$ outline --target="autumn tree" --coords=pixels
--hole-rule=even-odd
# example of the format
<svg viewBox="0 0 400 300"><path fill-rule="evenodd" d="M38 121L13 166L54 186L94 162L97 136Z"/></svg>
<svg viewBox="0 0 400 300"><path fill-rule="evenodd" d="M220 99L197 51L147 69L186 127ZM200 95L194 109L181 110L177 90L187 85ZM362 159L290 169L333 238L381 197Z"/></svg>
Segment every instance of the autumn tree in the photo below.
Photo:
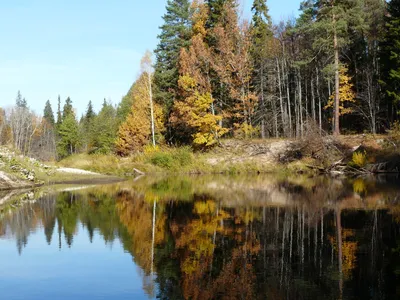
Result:
<svg viewBox="0 0 400 300"><path fill-rule="evenodd" d="M118 130L116 144L115 142L116 152L120 155L125 156L137 151L141 151L145 145L152 141L151 118L148 85L148 74L143 73L135 83L132 92L132 107L125 121L120 126ZM163 126L162 110L160 106L154 103L153 108L154 110L155 136L159 138L162 131Z"/></svg>
<svg viewBox="0 0 400 300"><path fill-rule="evenodd" d="M339 113L339 117L353 112L353 107L351 107L356 101L356 95L353 89L353 85L351 82L351 78L348 74L348 70L345 66L341 66L340 71L340 77L339 94L340 98ZM332 94L325 109L334 107L335 96L336 95Z"/></svg>
<svg viewBox="0 0 400 300"><path fill-rule="evenodd" d="M175 102L171 122L181 133L187 141L191 141L195 146L202 147L208 147L213 145L217 142L218 138L226 132L219 124L223 117L215 115L214 100L211 93L210 71L211 69L212 59L209 47L205 42L207 32L205 25L207 19L208 11L207 6L194 1L193 6L194 11L193 18L193 36L191 40L191 45L188 50L182 48L180 58L180 71L179 84L181 100Z"/></svg>
<svg viewBox="0 0 400 300"><path fill-rule="evenodd" d="M223 20L213 29L216 42L213 53L214 61L213 67L218 77L226 92L225 96L219 95L218 102L219 114L227 118L230 126L234 125L236 128L244 126L251 126L253 122L253 118L257 101L256 95L251 92L251 81L253 70L252 59L250 55L251 45L251 35L248 24L244 22L239 26L239 17L237 11L237 5L235 1L227 1L223 7Z"/></svg>
<svg viewBox="0 0 400 300"><path fill-rule="evenodd" d="M149 102L150 112L151 136L152 134L152 145L154 146L156 145L155 132L155 117L154 110L153 89L153 83L152 85L153 79L152 57L152 55L150 51L146 51L146 52L141 61L141 67L143 75L145 75L147 80L146 82L147 96Z"/></svg>

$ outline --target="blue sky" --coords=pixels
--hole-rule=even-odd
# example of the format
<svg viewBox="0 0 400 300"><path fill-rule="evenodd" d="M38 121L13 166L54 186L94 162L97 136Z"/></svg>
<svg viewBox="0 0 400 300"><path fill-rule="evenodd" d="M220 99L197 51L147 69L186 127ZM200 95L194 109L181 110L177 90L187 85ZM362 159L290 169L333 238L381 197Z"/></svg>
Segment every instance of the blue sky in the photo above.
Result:
<svg viewBox="0 0 400 300"><path fill-rule="evenodd" d="M0 0L0 107L6 107L14 104L18 89L36 112L41 113L48 98L51 102L55 111L58 94L63 102L69 95L80 116L85 111L88 101L92 100L96 109L100 108L104 98L116 103L120 101L138 75L140 58L147 49L154 50L157 44L157 37L165 9L166 0L71 0L67 1L57 0ZM275 22L297 13L300 0L268 0L271 15ZM244 17L250 17L251 0L242 0Z"/></svg>

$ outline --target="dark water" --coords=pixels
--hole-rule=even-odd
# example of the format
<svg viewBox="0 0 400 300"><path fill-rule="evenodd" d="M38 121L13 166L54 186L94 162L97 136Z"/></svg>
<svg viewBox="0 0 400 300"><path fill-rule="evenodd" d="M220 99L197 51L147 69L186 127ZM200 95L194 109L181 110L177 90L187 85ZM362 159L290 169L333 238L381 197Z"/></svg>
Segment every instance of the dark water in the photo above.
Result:
<svg viewBox="0 0 400 300"><path fill-rule="evenodd" d="M47 191L42 190L15 196L0 207L0 299L6 299L271 299L400 299L400 178L361 179L295 178L264 177L221 177L142 178L118 184Z"/></svg>

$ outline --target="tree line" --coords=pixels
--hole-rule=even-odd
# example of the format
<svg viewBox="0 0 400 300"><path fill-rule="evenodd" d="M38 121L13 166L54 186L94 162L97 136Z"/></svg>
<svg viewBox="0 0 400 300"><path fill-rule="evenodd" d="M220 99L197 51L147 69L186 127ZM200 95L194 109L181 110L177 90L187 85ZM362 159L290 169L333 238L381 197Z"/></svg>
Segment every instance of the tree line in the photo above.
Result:
<svg viewBox="0 0 400 300"><path fill-rule="evenodd" d="M43 118L34 117L19 94L14 112L0 112L1 141L12 140L15 147L25 152L34 152L37 147L45 147L49 153L54 152L60 158L79 152L114 152L123 156L142 150L146 145L167 144L177 145L188 144L200 150L216 145L221 137L252 138L287 137L303 137L311 125L322 131L335 134L357 132L384 132L399 119L400 79L400 0L385 1L381 0L308 0L300 2L299 17L274 24L271 19L266 0L253 0L251 20L240 18L238 1L234 0L168 0L153 64L151 52L147 52L142 60L140 74L122 101L115 107L105 101L100 112L96 115L90 102L84 116L78 121L72 108L72 102L68 98L61 112L59 100L56 121L52 115L50 104L47 102Z"/></svg>

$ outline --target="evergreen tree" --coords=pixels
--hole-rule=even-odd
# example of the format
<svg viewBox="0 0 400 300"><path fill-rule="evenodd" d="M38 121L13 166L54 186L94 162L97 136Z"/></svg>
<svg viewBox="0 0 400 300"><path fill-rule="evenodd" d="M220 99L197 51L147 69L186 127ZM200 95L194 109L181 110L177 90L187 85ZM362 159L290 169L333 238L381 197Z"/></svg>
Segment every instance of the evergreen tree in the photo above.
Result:
<svg viewBox="0 0 400 300"><path fill-rule="evenodd" d="M156 102L164 104L164 106L168 115L177 91L179 73L178 72L178 61L181 48L188 47L190 36L190 4L188 0L168 0L166 8L167 12L163 17L164 23L160 28L162 33L157 37L161 40L160 41L155 51L156 57L154 80L156 88L155 97Z"/></svg>
<svg viewBox="0 0 400 300"><path fill-rule="evenodd" d="M114 147L116 136L117 127L116 118L116 110L112 104L107 102L104 98L103 106L101 110L98 115L94 117L93 121L92 138L92 147L96 153L108 153L112 151Z"/></svg>
<svg viewBox="0 0 400 300"><path fill-rule="evenodd" d="M265 130L266 114L265 114L267 81L266 75L267 71L267 59L272 57L270 49L271 42L273 38L272 25L271 19L268 13L268 8L266 0L254 0L252 8L253 18L252 16L251 30L252 42L251 51L252 61L253 59L254 72L252 80L253 87L259 96L259 110L261 115L260 119L261 127L261 135L263 139L265 136Z"/></svg>
<svg viewBox="0 0 400 300"><path fill-rule="evenodd" d="M55 123L54 115L53 112L50 101L48 99L45 105L43 116L46 121L51 125L54 125Z"/></svg>
<svg viewBox="0 0 400 300"><path fill-rule="evenodd" d="M79 130L78 123L73 112L71 113L67 113L64 118L58 129L59 141L58 139L57 148L58 158L61 159L73 154L76 153L79 143Z"/></svg>
<svg viewBox="0 0 400 300"><path fill-rule="evenodd" d="M93 108L92 101L89 101L85 114L81 119L79 123L80 125L81 134L83 146L87 152L90 151L91 147L93 146L93 142L95 137L94 128L94 122L96 115Z"/></svg>
<svg viewBox="0 0 400 300"><path fill-rule="evenodd" d="M122 99L120 103L118 104L117 109L116 116L118 125L122 124L126 119L131 109L133 102L132 92L134 88L135 82L130 88L128 92Z"/></svg>
<svg viewBox="0 0 400 300"><path fill-rule="evenodd" d="M16 106L20 108L27 108L27 102L25 98L22 98L22 96L20 92L21 91L18 91L16 101Z"/></svg>
<svg viewBox="0 0 400 300"><path fill-rule="evenodd" d="M400 0L391 0L388 5L388 13L386 19L386 30L383 43L382 59L381 57L384 78L383 79L383 86L386 92L386 95L389 117L391 121L398 119L398 115L400 111Z"/></svg>
<svg viewBox="0 0 400 300"><path fill-rule="evenodd" d="M87 109L85 115L85 119L87 122L93 119L95 116L96 115L93 108L92 101L89 101Z"/></svg>
<svg viewBox="0 0 400 300"><path fill-rule="evenodd" d="M73 110L72 101L70 98L71 97L68 97L65 102L63 109L62 116L63 121L68 115L73 114Z"/></svg>
<svg viewBox="0 0 400 300"><path fill-rule="evenodd" d="M333 59L332 63L334 72L335 91L334 96L334 124L333 133L336 135L340 134L340 126L339 121L340 111L340 78L339 74L341 59L341 50L350 43L349 36L349 32L356 29L360 24L359 13L358 9L360 8L359 2L351 0L338 0L334 1L328 0L319 0L314 4L318 10L313 30L316 35L313 45L314 49L322 50L329 54Z"/></svg>
<svg viewBox="0 0 400 300"><path fill-rule="evenodd" d="M209 14L208 19L206 23L206 26L208 29L213 28L223 21L224 15L224 5L236 5L236 1L234 0L206 0L207 6L208 6Z"/></svg>

